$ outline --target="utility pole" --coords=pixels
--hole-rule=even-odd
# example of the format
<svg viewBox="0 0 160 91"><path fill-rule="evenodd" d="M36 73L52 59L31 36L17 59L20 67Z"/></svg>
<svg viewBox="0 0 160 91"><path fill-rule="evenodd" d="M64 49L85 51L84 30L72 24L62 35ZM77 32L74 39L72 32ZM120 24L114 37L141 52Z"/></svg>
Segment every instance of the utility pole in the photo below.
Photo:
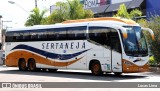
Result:
<svg viewBox="0 0 160 91"><path fill-rule="evenodd" d="M3 17L0 15L0 51L2 48L2 29L3 27L1 18Z"/></svg>
<svg viewBox="0 0 160 91"><path fill-rule="evenodd" d="M1 38L1 49L4 49L2 48L6 45L4 45L5 41L5 32L7 28L11 28L6 26L6 29L3 28L4 24L4 23L8 23L13 21L4 21L2 20L1 26L2 24L1 36L0 34Z"/></svg>
<svg viewBox="0 0 160 91"><path fill-rule="evenodd" d="M37 0L35 0L35 8L37 8Z"/></svg>

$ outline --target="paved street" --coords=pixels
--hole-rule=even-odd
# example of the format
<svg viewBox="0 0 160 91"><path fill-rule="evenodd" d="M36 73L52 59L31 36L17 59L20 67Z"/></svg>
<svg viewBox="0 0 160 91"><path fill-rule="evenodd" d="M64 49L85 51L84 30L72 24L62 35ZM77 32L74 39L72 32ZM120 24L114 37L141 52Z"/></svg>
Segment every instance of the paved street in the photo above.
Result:
<svg viewBox="0 0 160 91"><path fill-rule="evenodd" d="M148 72L142 73L138 73L122 74L122 76L116 76L113 74L105 74L101 76L93 76L90 71L72 70L57 70L59 71L55 73L51 72L37 72L23 71L19 71L18 68L12 67L0 66L0 82L160 82L160 74L158 73Z"/></svg>
<svg viewBox="0 0 160 91"><path fill-rule="evenodd" d="M123 74L123 75L118 77L113 74L105 74L101 76L93 76L90 71L69 70L57 70L59 71L55 73L51 72L31 72L27 71L23 72L18 70L18 68L10 67L0 66L0 82L160 82L160 75L159 73L155 73L149 72L141 73ZM43 89L3 89L2 87L1 91L32 91L36 90L41 91L45 91L43 90L50 91L87 91L91 90L94 91L117 91L117 89L111 88L61 88ZM154 89L147 88L141 89L135 88L129 89L131 88L119 88L118 91L122 91L126 90L133 91L149 91ZM155 91L159 91L160 89L158 88L156 89L153 90Z"/></svg>

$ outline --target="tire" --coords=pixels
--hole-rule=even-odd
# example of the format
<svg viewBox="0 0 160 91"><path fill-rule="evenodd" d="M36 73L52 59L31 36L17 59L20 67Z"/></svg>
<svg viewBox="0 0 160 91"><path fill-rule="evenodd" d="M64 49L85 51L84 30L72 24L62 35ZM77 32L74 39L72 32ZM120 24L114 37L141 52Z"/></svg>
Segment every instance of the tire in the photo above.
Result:
<svg viewBox="0 0 160 91"><path fill-rule="evenodd" d="M48 69L48 71L53 72L57 72L58 69Z"/></svg>
<svg viewBox="0 0 160 91"><path fill-rule="evenodd" d="M30 59L28 62L28 69L31 71L37 71L36 64L35 60L34 59Z"/></svg>
<svg viewBox="0 0 160 91"><path fill-rule="evenodd" d="M20 59L18 63L19 70L22 71L26 71L27 70L26 61L24 59Z"/></svg>
<svg viewBox="0 0 160 91"><path fill-rule="evenodd" d="M97 76L102 75L102 72L100 63L97 61L96 61L92 63L91 66L91 71L93 75Z"/></svg>

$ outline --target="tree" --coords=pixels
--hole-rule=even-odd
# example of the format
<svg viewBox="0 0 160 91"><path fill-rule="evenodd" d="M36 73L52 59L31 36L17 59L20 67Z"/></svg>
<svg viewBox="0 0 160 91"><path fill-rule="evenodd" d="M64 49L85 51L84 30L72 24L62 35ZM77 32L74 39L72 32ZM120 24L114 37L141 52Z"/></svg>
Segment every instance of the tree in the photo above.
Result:
<svg viewBox="0 0 160 91"><path fill-rule="evenodd" d="M46 21L45 20L44 16L47 11L45 10L44 9L41 13L40 10L38 8L34 8L31 12L31 13L28 18L25 24L25 26L31 26L35 25L44 24L42 23Z"/></svg>
<svg viewBox="0 0 160 91"><path fill-rule="evenodd" d="M93 12L90 10L86 10L84 9L82 4L81 4L79 0L67 0L67 2L65 2L67 3L61 2L56 3L56 7L59 9L54 10L52 14L47 18L47 22L48 24L55 23L60 23L66 20L71 20L80 19L89 18L93 17Z"/></svg>
<svg viewBox="0 0 160 91"><path fill-rule="evenodd" d="M117 13L115 16L117 17L121 17L125 18L132 19L134 18L142 15L142 12L137 9L132 10L129 14L127 11L127 9L125 5L126 4L121 4Z"/></svg>
<svg viewBox="0 0 160 91"><path fill-rule="evenodd" d="M47 17L46 23L48 24L59 23L65 21L67 18L68 20L68 16L69 17L67 13L67 10L68 6L67 8L66 3L62 2L57 2L56 5L57 9L55 9L53 13Z"/></svg>
<svg viewBox="0 0 160 91"><path fill-rule="evenodd" d="M149 20L151 21L143 20L139 20L138 22L141 26L146 27L147 27L153 30L155 38L154 40L151 40L151 36L150 38L149 34L146 33L146 36L148 37L146 37L148 41L148 42L151 46L151 51L154 56L154 61L155 59L156 63L160 63L160 25L159 27L160 23L160 17L154 17Z"/></svg>

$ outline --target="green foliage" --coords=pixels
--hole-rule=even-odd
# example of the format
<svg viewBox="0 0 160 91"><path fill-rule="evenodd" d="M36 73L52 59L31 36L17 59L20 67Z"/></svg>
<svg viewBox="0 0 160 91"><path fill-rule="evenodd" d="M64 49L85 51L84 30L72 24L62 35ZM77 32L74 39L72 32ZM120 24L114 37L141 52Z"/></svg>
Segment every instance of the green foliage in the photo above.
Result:
<svg viewBox="0 0 160 91"><path fill-rule="evenodd" d="M34 8L31 12L31 13L28 18L25 24L25 26L31 26L35 25L44 24L42 23L46 21L45 20L44 16L47 11L45 10L44 9L41 13L40 10L38 8Z"/></svg>
<svg viewBox="0 0 160 91"><path fill-rule="evenodd" d="M155 65L156 63L154 59L154 56L151 56L149 59L150 66L151 65Z"/></svg>
<svg viewBox="0 0 160 91"><path fill-rule="evenodd" d="M150 21L142 20L140 20L138 21L141 26L146 27L147 27L153 30L155 36L155 40L151 40L151 38L149 34L147 32L146 35L148 37L146 37L148 41L148 42L151 46L151 51L154 56L154 58L157 64L158 63L160 62L160 17L153 17L153 19L152 17Z"/></svg>
<svg viewBox="0 0 160 91"><path fill-rule="evenodd" d="M125 18L132 19L135 17L141 16L142 14L142 12L137 9L133 10L129 13L128 14L127 9L125 5L126 4L121 4L117 13L115 16L117 17L121 17Z"/></svg>
<svg viewBox="0 0 160 91"><path fill-rule="evenodd" d="M60 23L66 20L71 20L80 19L89 18L93 17L93 12L90 10L84 10L83 5L78 1L80 0L67 0L67 1L66 3L60 2L56 3L56 7L58 7L58 9L54 10L52 14L49 16L48 15L47 22L49 24L56 23Z"/></svg>
<svg viewBox="0 0 160 91"><path fill-rule="evenodd" d="M66 3L62 2L57 2L56 5L57 10L56 8L53 13L47 17L44 17L44 14L48 11L44 10L41 13L40 10L37 8L36 8L32 10L30 15L28 19L25 24L26 26L30 26L44 24L49 24L60 23L67 20L73 20L77 19L92 18L93 16L93 12L90 10L84 10L83 6L80 2L79 0L67 0L67 2Z"/></svg>

